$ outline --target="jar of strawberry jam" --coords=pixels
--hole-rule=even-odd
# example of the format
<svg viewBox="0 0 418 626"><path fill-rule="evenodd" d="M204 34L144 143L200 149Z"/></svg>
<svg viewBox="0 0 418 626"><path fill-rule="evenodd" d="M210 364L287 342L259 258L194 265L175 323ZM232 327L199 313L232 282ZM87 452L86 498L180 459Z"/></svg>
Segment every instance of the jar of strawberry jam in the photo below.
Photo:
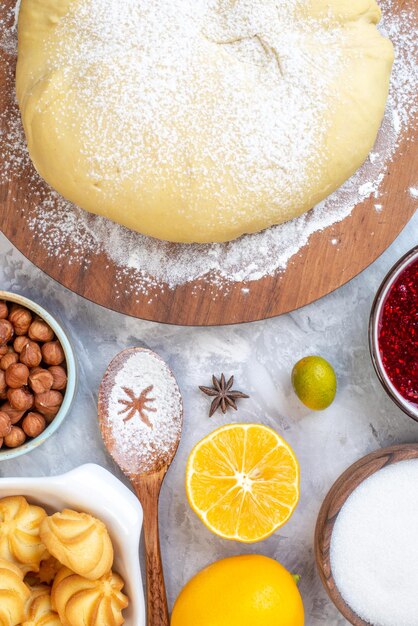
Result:
<svg viewBox="0 0 418 626"><path fill-rule="evenodd" d="M381 382L386 391L398 406L409 416L418 421L418 246L409 252L392 268L379 289L372 307L369 329L370 350L374 367Z"/></svg>

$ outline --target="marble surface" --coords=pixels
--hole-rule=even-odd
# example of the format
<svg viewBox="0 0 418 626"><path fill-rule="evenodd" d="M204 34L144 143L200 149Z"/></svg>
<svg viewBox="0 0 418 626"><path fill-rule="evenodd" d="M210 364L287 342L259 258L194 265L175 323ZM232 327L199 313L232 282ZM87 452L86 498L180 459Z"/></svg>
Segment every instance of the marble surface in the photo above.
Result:
<svg viewBox="0 0 418 626"><path fill-rule="evenodd" d="M86 462L95 462L109 469L123 479L103 448L98 428L96 406L98 385L110 360L122 348L137 345L146 346L156 351L169 362L184 394L185 422L181 446L164 486L161 503L161 535L170 607L185 582L201 568L219 558L242 553L263 553L277 559L293 572L302 575L301 588L306 610L306 626L339 626L347 623L328 600L315 569L313 550L313 531L320 505L332 483L347 466L368 452L393 443L418 441L418 425L403 414L386 395L376 377L370 361L367 339L368 318L373 297L383 277L397 259L418 242L418 212L396 241L372 266L338 291L303 309L276 319L239 326L216 328L192 328L171 327L129 318L89 303L51 280L29 262L0 234L0 288L20 293L34 299L59 316L72 336L80 367L80 383L76 402L69 417L54 437L29 455L0 464L0 476L36 476L60 473ZM292 445L301 463L302 493L300 504L291 521L278 533L260 544L246 546L217 539L205 528L188 506L184 486L185 463L193 444L216 427L238 419L244 421L260 421L277 429ZM293 364L307 354L320 354L331 361L337 372L339 385L336 402L323 413L312 413L300 405L291 388L290 375ZM211 373L235 374L237 387L251 395L251 399L241 401L238 412L208 418L209 399L198 391L198 384L209 384Z"/></svg>

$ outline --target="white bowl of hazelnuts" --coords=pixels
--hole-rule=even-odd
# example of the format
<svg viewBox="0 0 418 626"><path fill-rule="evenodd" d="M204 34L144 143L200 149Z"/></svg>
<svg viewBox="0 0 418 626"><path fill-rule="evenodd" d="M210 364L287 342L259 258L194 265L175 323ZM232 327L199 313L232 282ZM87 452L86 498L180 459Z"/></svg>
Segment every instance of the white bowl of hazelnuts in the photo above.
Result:
<svg viewBox="0 0 418 626"><path fill-rule="evenodd" d="M0 290L0 461L13 458L25 454L41 444L56 431L68 413L75 395L76 385L76 364L73 349L64 330L57 320L38 304L20 295Z"/></svg>

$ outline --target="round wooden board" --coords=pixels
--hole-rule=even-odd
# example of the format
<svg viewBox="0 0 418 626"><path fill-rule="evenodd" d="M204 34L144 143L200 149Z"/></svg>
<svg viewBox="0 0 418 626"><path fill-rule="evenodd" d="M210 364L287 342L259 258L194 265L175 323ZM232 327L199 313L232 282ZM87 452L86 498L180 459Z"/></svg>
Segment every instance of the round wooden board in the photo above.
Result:
<svg viewBox="0 0 418 626"><path fill-rule="evenodd" d="M48 188L40 181L33 185L33 172L24 171L12 180L0 185L0 228L13 244L32 262L64 286L84 297L108 308L143 319L182 325L206 325L229 324L259 320L283 314L308 304L338 288L355 276L376 259L393 241L414 213L417 203L408 190L417 180L418 145L416 133L412 131L401 143L380 187L378 199L383 208L379 213L374 207L376 200L373 196L355 208L350 216L343 221L312 235L307 245L291 259L285 271L247 283L233 282L226 284L203 278L170 289L165 283L150 287L146 296L132 288L132 277L128 272L121 278L120 268L103 253L99 254L86 250L83 263L71 263L51 258L42 239L42 233L34 234L27 217L28 211L48 193ZM14 103L14 56L0 51L0 109L16 116L16 107ZM414 21L418 22L418 3L414 0L398 0L397 11L408 11ZM2 152L1 137L8 132L5 116L0 118L0 156ZM3 19L16 0L8 0L0 4Z"/></svg>

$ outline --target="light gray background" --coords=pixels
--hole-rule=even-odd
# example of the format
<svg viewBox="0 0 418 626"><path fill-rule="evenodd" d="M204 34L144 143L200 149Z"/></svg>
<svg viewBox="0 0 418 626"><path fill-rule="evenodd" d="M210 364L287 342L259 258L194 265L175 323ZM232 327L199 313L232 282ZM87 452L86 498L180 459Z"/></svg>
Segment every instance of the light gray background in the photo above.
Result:
<svg viewBox="0 0 418 626"><path fill-rule="evenodd" d="M163 488L160 508L162 545L170 607L181 588L193 574L206 565L220 558L247 552L262 553L278 559L290 570L302 576L301 588L306 610L306 626L335 626L347 623L328 600L315 569L312 544L315 521L321 503L332 483L345 468L361 456L380 447L399 442L418 441L418 425L402 413L385 394L373 371L368 351L367 330L370 309L375 292L386 273L399 257L418 243L418 212L400 236L378 261L351 282L323 299L296 312L263 322L220 328L181 328L136 320L101 308L66 290L33 266L0 234L0 288L28 296L59 316L72 336L80 368L80 383L76 402L70 415L55 436L29 455L0 464L0 475L33 476L58 474L86 462L97 462L123 478L104 450L97 424L97 389L108 363L117 352L126 347L142 345L157 351L172 367L182 390L185 406L185 425L180 449ZM221 540L208 532L189 507L184 488L184 473L188 453L197 441L216 427L236 420L262 422L277 429L292 445L301 463L302 497L296 513L282 530L264 542L249 547ZM319 354L330 360L337 372L339 385L336 401L326 412L311 413L299 404L290 386L290 372L297 359L310 354ZM198 391L198 384L210 384L211 373L236 376L236 387L250 394L252 399L240 401L238 413L208 417L209 399Z"/></svg>

